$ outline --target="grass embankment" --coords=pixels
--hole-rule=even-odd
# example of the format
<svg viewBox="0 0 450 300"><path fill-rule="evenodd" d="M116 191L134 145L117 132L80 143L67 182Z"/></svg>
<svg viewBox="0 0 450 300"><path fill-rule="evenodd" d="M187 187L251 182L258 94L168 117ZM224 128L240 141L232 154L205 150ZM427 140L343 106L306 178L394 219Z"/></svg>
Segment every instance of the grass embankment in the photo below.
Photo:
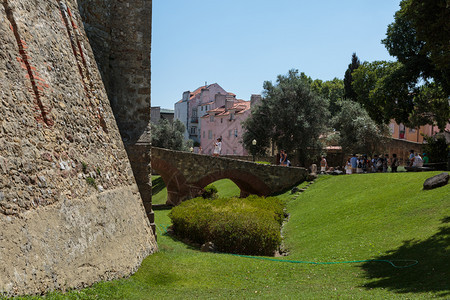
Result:
<svg viewBox="0 0 450 300"><path fill-rule="evenodd" d="M63 296L52 294L49 299L66 298L71 299L174 299L199 298L206 299L231 298L254 298L323 299L337 298L376 299L412 299L450 296L449 277L449 258L450 185L429 191L422 191L423 180L439 172L424 173L366 174L334 177L328 176L321 177L303 193L295 197L288 192L278 196L287 200L290 217L284 228L285 243L291 255L279 259L321 262L339 262L355 260L392 259L409 259L419 261L417 265L407 268L395 268L383 262L319 265L279 262L241 257L225 254L203 253L165 234L162 226L158 226L159 234L158 238L159 252L146 258L138 272L128 279L98 284L93 288L67 294ZM156 224L170 224L167 211L156 211Z"/></svg>

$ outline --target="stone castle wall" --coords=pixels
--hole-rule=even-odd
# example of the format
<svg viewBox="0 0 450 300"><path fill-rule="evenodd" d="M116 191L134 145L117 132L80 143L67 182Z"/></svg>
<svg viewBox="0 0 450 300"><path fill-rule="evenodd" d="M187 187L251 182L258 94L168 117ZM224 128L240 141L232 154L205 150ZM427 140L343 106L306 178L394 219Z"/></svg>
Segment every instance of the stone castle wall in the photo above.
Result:
<svg viewBox="0 0 450 300"><path fill-rule="evenodd" d="M137 269L143 258L157 249L156 244L123 143L78 10L78 3L74 0L49 1L31 0L0 0L0 261L0 293L11 295L29 293L40 293L50 290L84 286L102 280L127 276ZM129 140L136 140L148 135L145 124L128 132Z"/></svg>
<svg viewBox="0 0 450 300"><path fill-rule="evenodd" d="M131 163L132 169L149 219L155 234L154 216L151 204L151 175L150 160L151 156L150 119L150 91L151 87L150 76L151 22L152 0L124 0L120 1L110 0L80 0L78 4L83 21L112 107L124 145Z"/></svg>

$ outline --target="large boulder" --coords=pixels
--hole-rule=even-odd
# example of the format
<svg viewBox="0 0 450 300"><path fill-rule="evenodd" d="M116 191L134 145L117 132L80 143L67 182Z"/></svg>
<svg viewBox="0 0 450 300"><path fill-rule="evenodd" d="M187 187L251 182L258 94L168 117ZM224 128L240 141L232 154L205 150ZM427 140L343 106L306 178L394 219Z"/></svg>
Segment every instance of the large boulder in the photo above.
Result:
<svg viewBox="0 0 450 300"><path fill-rule="evenodd" d="M444 186L448 183L450 176L448 173L442 173L440 174L439 174L430 178L426 179L423 185L423 189L426 190L433 189L439 187Z"/></svg>

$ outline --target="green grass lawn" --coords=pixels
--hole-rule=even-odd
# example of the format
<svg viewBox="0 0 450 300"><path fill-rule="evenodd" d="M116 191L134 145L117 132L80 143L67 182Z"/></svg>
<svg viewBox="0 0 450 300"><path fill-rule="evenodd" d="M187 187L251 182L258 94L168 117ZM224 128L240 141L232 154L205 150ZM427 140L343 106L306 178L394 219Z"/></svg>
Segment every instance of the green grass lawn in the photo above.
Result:
<svg viewBox="0 0 450 300"><path fill-rule="evenodd" d="M91 288L63 295L56 293L48 295L47 299L224 299L228 298L243 299L264 298L279 299L428 299L434 297L450 298L450 258L449 254L450 240L450 185L429 191L422 191L423 180L440 172L416 173L387 173L340 176L322 176L303 193L292 195L288 192L278 196L287 200L287 209L290 215L283 232L289 256L279 258L284 262L247 258L225 254L203 253L167 235L163 228L170 223L167 211L155 211L158 234L159 252L146 258L137 273L127 279L100 283ZM395 268L385 262L345 263L320 265L286 262L288 261L341 262L359 260L380 260L417 260L419 264L406 268ZM400 266L407 262L395 261Z"/></svg>

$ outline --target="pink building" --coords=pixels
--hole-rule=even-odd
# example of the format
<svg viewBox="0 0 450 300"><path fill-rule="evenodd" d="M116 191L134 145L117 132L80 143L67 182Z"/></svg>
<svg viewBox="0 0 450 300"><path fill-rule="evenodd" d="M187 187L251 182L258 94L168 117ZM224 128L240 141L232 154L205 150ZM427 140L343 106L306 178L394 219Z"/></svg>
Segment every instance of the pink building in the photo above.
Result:
<svg viewBox="0 0 450 300"><path fill-rule="evenodd" d="M203 104L211 107L211 109L207 110L207 114L201 117L201 144L204 154L212 154L214 149L214 144L217 138L222 138L222 148L221 155L248 155L247 151L244 147L242 143L243 128L241 123L250 116L251 111L250 109L251 105L257 102L262 97L259 95L251 95L251 101L237 100L235 95L230 92L225 95L221 94L216 94L213 102Z"/></svg>
<svg viewBox="0 0 450 300"><path fill-rule="evenodd" d="M190 139L196 142L200 143L200 134L201 130L200 117L206 114L211 107L211 105L214 101L216 94L228 94L221 86L216 83L208 85L202 86L194 90L193 92L189 91L185 91L183 94L182 99L175 103L175 114L174 118L180 120L185 126L186 130L184 134L185 139Z"/></svg>
<svg viewBox="0 0 450 300"><path fill-rule="evenodd" d="M406 140L411 142L422 143L424 142L423 134L428 136L432 136L439 132L438 126L427 125L421 126L418 128L409 128L402 124L397 124L393 119L389 125L391 134L394 139ZM450 122L445 129L446 135L450 134Z"/></svg>

